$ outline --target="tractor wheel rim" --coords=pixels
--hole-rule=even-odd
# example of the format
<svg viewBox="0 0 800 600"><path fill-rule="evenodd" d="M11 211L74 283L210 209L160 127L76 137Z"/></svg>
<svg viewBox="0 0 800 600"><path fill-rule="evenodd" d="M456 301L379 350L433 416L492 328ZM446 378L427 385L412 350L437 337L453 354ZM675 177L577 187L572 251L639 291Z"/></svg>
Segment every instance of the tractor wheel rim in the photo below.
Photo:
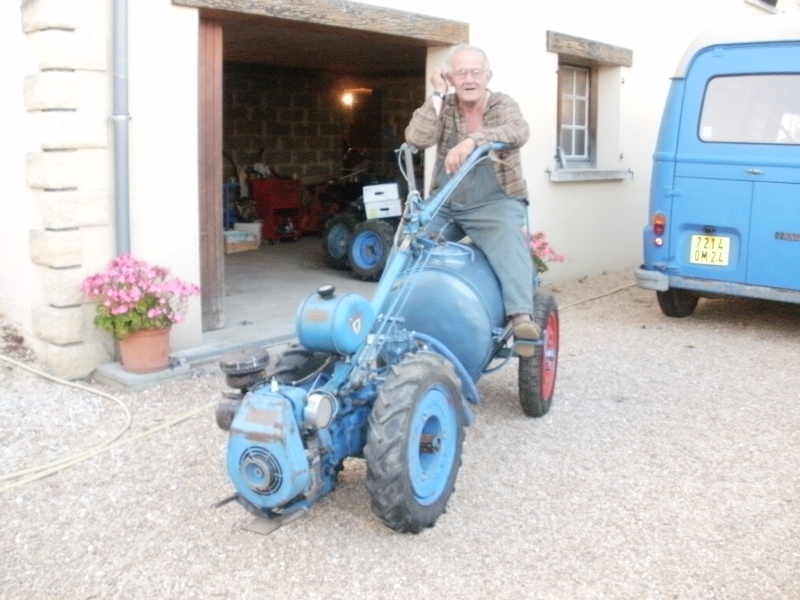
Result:
<svg viewBox="0 0 800 600"><path fill-rule="evenodd" d="M338 257L343 257L347 252L347 248L349 241L349 233L347 229L344 225L336 225L330 229L328 240L328 249L331 256Z"/></svg>
<svg viewBox="0 0 800 600"><path fill-rule="evenodd" d="M424 393L412 416L407 450L408 472L414 498L420 505L430 505L438 499L446 488L452 472L457 448L457 417L448 390L442 386L435 386Z"/></svg>
<svg viewBox="0 0 800 600"><path fill-rule="evenodd" d="M556 376L559 344L559 324L558 319L555 313L551 313L548 318L545 330L544 341L542 365L542 396L549 399L553 394Z"/></svg>
<svg viewBox="0 0 800 600"><path fill-rule="evenodd" d="M379 236L371 232L367 233L361 234L354 240L353 247L353 259L359 266L367 268L375 266L380 260L383 254L383 245Z"/></svg>

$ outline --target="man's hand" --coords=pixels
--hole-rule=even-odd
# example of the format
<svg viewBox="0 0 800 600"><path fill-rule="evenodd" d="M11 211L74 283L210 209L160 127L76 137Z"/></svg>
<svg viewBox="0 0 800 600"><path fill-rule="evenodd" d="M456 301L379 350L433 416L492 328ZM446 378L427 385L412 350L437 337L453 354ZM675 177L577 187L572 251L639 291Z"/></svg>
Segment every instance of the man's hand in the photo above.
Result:
<svg viewBox="0 0 800 600"><path fill-rule="evenodd" d="M444 94L448 91L448 82L444 73L441 68L435 68L431 74L430 78L430 82L434 90Z"/></svg>
<svg viewBox="0 0 800 600"><path fill-rule="evenodd" d="M449 174L453 174L461 167L468 157L475 149L477 145L472 138L466 138L450 150L447 154L444 161L446 173Z"/></svg>

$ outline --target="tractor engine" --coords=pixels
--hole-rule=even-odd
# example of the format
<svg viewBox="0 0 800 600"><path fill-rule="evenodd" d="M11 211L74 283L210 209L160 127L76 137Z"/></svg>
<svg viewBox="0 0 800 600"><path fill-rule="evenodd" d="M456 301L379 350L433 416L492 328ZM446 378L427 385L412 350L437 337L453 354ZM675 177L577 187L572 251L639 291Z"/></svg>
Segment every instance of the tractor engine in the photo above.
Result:
<svg viewBox="0 0 800 600"><path fill-rule="evenodd" d="M332 395L317 391L308 393L301 387L284 386L274 382L265 382L246 392L235 408L235 413L230 423L226 465L229 476L238 493L238 499L246 508L263 517L305 508L334 489L336 476L345 457L361 453L366 437L367 407L340 406Z"/></svg>
<svg viewBox="0 0 800 600"><path fill-rule="evenodd" d="M372 327L373 313L368 301L354 294L335 297L332 286L325 286L305 301L298 310L297 325L303 348L283 355L271 378L265 373L269 358L265 351L253 350L238 351L222 359L221 366L231 387L241 389L238 396L220 404L217 409L217 424L229 434L226 467L241 504L259 516L272 516L305 508L333 489L344 458L360 455L366 440L367 417L375 391L369 388L338 398L326 390L326 383L343 379L349 367L338 361L331 372L305 373L315 353L340 356L350 354L361 345Z"/></svg>

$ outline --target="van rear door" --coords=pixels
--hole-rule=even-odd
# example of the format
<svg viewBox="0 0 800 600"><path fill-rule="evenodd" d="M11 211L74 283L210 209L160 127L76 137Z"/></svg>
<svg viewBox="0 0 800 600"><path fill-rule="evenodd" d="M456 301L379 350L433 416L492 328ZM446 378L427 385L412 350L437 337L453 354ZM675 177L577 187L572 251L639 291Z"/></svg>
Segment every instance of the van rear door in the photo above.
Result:
<svg viewBox="0 0 800 600"><path fill-rule="evenodd" d="M690 66L686 79L684 103L677 148L672 210L671 264L676 265L681 275L739 283L800 289L800 191L800 43L770 43L712 47L700 52Z"/></svg>

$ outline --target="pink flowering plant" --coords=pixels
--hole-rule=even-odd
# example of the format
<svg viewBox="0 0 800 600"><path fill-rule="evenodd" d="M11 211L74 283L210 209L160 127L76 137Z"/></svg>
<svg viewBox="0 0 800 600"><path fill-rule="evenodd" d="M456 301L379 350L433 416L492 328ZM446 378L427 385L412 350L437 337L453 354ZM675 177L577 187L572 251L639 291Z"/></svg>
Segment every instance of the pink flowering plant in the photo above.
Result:
<svg viewBox="0 0 800 600"><path fill-rule="evenodd" d="M184 320L190 297L201 293L197 285L184 282L172 276L167 268L147 264L126 253L112 260L106 271L88 276L81 284L81 289L87 298L96 303L95 325L110 332L116 340L120 340L137 331L165 328Z"/></svg>
<svg viewBox="0 0 800 600"><path fill-rule="evenodd" d="M557 252L555 250L546 239L545 233L540 231L530 235L529 244L531 255L534 261L536 272L540 274L546 272L549 268L547 263L553 262L558 263L564 263L565 257Z"/></svg>

